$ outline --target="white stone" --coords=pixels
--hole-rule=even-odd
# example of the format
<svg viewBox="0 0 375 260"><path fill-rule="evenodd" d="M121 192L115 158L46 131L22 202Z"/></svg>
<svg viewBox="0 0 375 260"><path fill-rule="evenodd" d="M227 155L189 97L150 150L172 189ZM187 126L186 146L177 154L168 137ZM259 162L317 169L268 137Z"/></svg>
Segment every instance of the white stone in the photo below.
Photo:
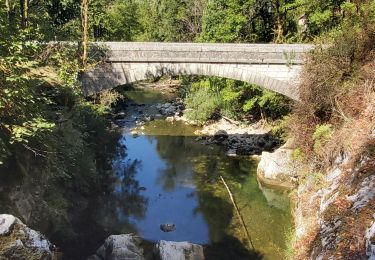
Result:
<svg viewBox="0 0 375 260"><path fill-rule="evenodd" d="M50 250L54 248L54 245L47 240L44 235L37 231L30 229L17 218L11 215L3 214L0 217L0 241L1 239L1 235L7 235L11 233L15 238L13 247L6 249L10 252L16 257L18 250L29 250L31 252L50 257L52 257L56 254ZM14 230L14 226L17 224L16 233ZM12 257L14 256L11 255L11 259L17 259Z"/></svg>
<svg viewBox="0 0 375 260"><path fill-rule="evenodd" d="M372 238L375 237L375 221L373 221L372 225L368 228L365 235L366 245L366 253L370 260L375 260L375 244L372 244L371 241ZM373 216L375 220L375 213Z"/></svg>
<svg viewBox="0 0 375 260"><path fill-rule="evenodd" d="M159 254L160 259L163 260L203 260L204 258L203 247L199 245L186 242L174 242L161 240L156 246L156 250Z"/></svg>
<svg viewBox="0 0 375 260"><path fill-rule="evenodd" d="M361 209L362 208L375 198L375 176L371 175L363 180L360 186L360 188L356 193L352 195L347 197L348 200L353 202L353 204L352 209L357 210Z"/></svg>
<svg viewBox="0 0 375 260"><path fill-rule="evenodd" d="M292 157L292 149L287 149L281 148L276 150L276 151L272 153L266 152L262 152L261 159L258 165L257 171L260 175L266 179L273 180L283 181L284 180L292 180L297 174L296 168L294 167Z"/></svg>
<svg viewBox="0 0 375 260"><path fill-rule="evenodd" d="M6 214L1 214L0 217L0 235L5 235L9 234L13 226L17 223L17 219L14 216Z"/></svg>

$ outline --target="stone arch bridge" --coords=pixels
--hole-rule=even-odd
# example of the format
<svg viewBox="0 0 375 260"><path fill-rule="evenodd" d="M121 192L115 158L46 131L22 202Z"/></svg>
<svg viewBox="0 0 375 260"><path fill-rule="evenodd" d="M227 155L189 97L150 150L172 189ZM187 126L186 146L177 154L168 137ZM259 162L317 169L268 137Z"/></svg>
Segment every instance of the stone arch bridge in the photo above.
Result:
<svg viewBox="0 0 375 260"><path fill-rule="evenodd" d="M106 42L93 44L92 52L100 52L104 62L95 68L84 73L80 78L84 94L88 96L106 89L164 75L194 75L215 76L238 80L258 85L286 96L292 99L298 100L298 88L299 74L304 60L303 55L314 47L312 45L298 44L222 44L200 43L151 43L129 42Z"/></svg>

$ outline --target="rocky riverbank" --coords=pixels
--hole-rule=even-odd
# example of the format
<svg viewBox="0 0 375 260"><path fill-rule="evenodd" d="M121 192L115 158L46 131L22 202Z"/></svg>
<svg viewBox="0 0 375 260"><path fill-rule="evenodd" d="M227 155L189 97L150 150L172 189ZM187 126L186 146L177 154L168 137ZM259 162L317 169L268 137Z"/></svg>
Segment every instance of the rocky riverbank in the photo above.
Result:
<svg viewBox="0 0 375 260"><path fill-rule="evenodd" d="M259 155L264 151L273 151L281 143L272 135L270 127L264 127L260 122L250 125L244 125L243 123L234 121L224 117L216 121L211 121L205 124L201 129L196 131L197 140L207 145L219 145L225 148L228 156L247 155ZM116 124L123 126L128 124L132 133L138 135L143 134L143 126L148 122L155 120L165 120L171 122L181 121L188 125L196 125L195 122L188 120L185 116L185 107L182 99L176 99L168 102L152 104L137 104L129 100L118 106L122 108L114 111L112 118Z"/></svg>
<svg viewBox="0 0 375 260"><path fill-rule="evenodd" d="M202 246L185 242L160 241L157 243L152 243L144 240L132 234L123 234L121 235L112 235L107 238L102 246L90 257L86 260L126 260L130 259L137 260L151 260L155 259L162 260L204 260L204 251ZM17 218L11 215L4 214L0 216L0 259L31 260L56 260L61 259L62 255L58 251L55 245L52 244L44 235L37 231L31 229L24 224Z"/></svg>
<svg viewBox="0 0 375 260"><path fill-rule="evenodd" d="M17 218L11 215L3 214L0 217L0 259L35 260L52 260L60 258L56 247L52 243L48 241L46 237L39 232L29 228Z"/></svg>

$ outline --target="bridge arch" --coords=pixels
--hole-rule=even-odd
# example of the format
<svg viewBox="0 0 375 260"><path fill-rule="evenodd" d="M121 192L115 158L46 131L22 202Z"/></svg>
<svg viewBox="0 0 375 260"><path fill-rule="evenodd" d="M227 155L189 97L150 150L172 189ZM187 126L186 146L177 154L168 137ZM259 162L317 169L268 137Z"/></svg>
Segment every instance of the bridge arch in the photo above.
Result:
<svg viewBox="0 0 375 260"><path fill-rule="evenodd" d="M298 100L298 92L296 86L297 82L289 82L279 79L284 77L287 78L290 74L294 75L298 73L298 70L288 68L281 66L277 68L261 64L250 66L245 66L229 64L209 63L147 63L115 64L107 64L83 76L82 80L83 91L85 95L90 95L101 91L105 89L109 89L119 85L129 84L166 75L175 76L186 75L214 76L237 80L258 85L272 91L274 91L295 100ZM278 77L274 77L277 73Z"/></svg>

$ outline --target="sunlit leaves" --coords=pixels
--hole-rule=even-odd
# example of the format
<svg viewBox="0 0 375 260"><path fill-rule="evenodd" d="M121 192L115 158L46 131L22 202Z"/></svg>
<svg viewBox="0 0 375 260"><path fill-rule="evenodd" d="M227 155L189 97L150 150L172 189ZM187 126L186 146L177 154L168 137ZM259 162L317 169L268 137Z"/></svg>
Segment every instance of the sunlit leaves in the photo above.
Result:
<svg viewBox="0 0 375 260"><path fill-rule="evenodd" d="M40 118L35 118L30 121L25 122L20 126L15 124L12 128L11 143L16 142L23 142L27 143L29 138L35 136L38 132L45 131L51 131L55 125L54 123L50 123L45 120L46 119Z"/></svg>

